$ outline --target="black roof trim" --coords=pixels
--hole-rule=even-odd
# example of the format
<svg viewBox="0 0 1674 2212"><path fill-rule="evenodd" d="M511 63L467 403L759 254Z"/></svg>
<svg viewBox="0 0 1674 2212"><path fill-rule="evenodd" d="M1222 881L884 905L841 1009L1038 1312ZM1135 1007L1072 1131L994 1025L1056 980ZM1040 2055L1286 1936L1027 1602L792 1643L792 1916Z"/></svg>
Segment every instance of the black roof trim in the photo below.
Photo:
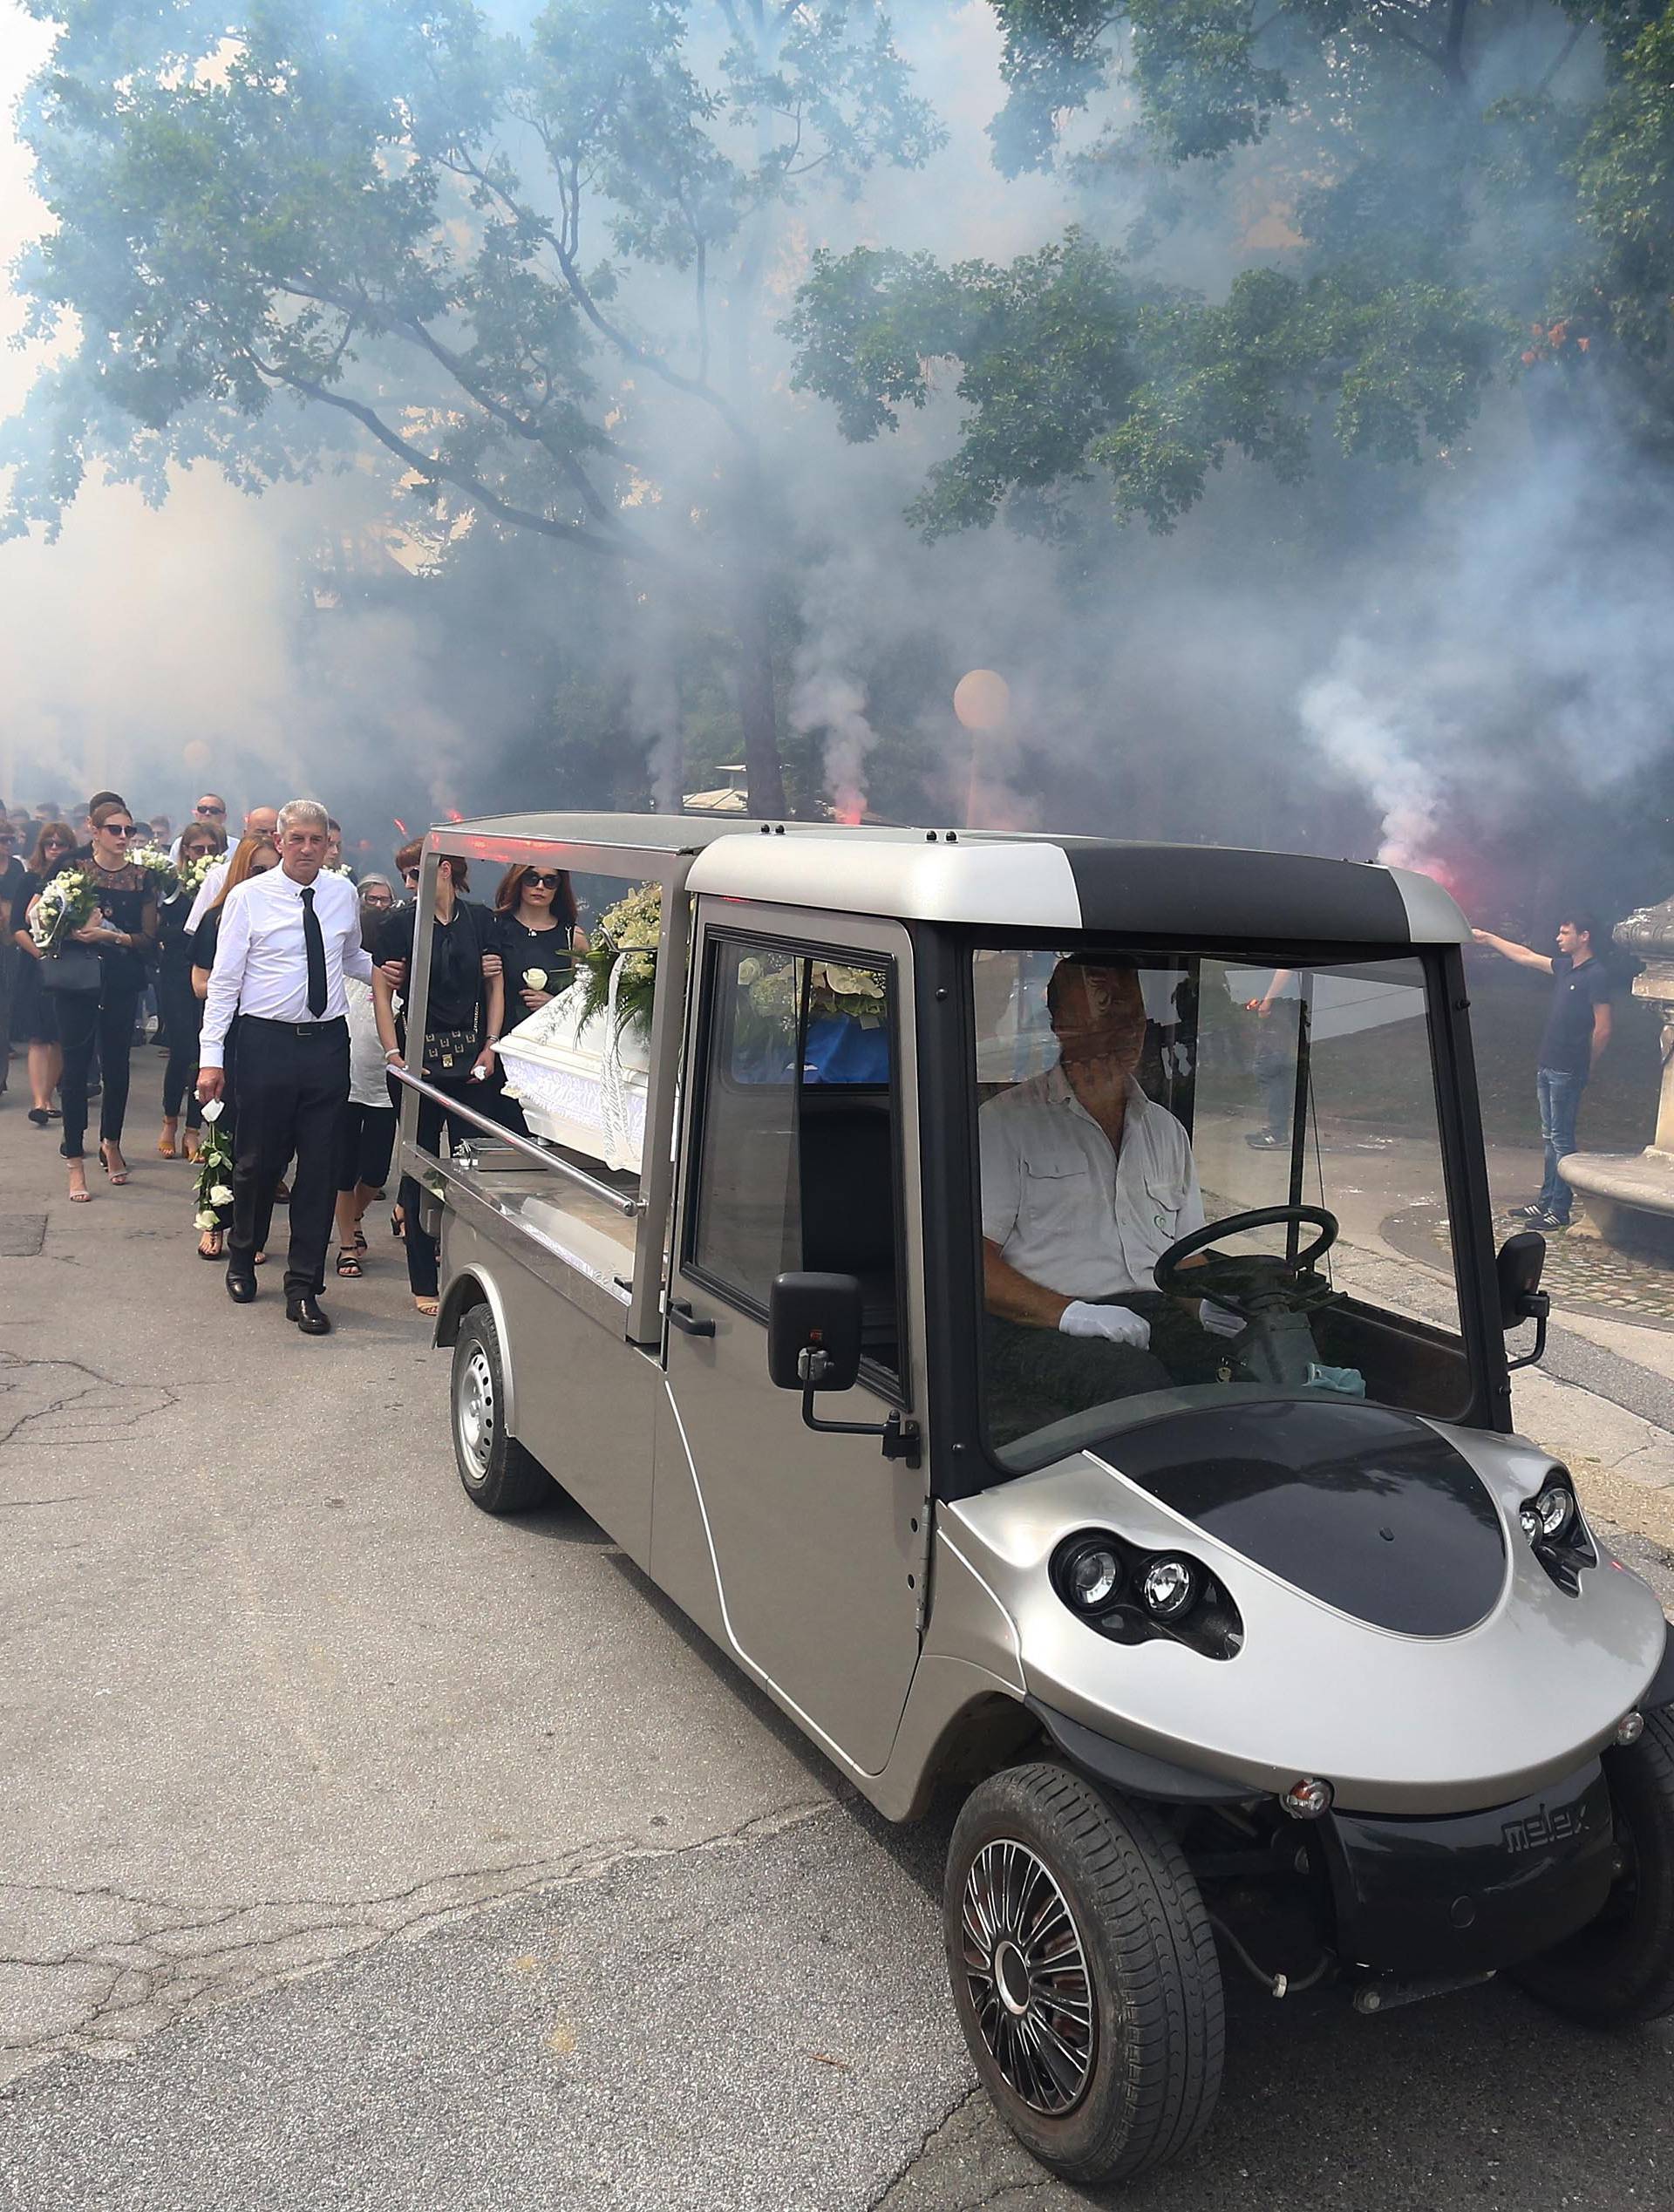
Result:
<svg viewBox="0 0 1674 2212"><path fill-rule="evenodd" d="M1384 868L1311 856L1189 845L1085 845L1066 840L1064 846L1087 930L1197 936L1410 943L1409 915L1396 881Z"/></svg>

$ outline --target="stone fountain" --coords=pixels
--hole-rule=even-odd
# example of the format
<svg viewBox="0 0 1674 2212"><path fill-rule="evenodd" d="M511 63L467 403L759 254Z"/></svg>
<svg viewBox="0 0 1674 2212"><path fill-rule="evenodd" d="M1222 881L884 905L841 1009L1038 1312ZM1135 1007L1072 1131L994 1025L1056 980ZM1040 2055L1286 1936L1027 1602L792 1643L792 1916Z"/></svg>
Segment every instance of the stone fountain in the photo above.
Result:
<svg viewBox="0 0 1674 2212"><path fill-rule="evenodd" d="M1649 1147L1634 1156L1577 1152L1563 1159L1561 1174L1574 1189L1585 1194L1589 1210L1603 1240L1618 1249L1661 1265L1674 1265L1674 901L1673 897L1628 916L1612 933L1616 943L1646 963L1632 983L1632 993L1660 1006L1662 1077L1655 1133Z"/></svg>

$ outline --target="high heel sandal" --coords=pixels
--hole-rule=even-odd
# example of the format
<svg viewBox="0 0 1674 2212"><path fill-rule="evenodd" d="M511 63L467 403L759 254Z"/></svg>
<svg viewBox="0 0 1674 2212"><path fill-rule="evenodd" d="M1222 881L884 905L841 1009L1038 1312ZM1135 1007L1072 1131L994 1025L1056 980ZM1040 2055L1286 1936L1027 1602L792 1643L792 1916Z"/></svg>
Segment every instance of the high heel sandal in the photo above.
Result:
<svg viewBox="0 0 1674 2212"><path fill-rule="evenodd" d="M166 1129L159 1138L156 1147L158 1157L167 1160L174 1160L180 1156L176 1136Z"/></svg>
<svg viewBox="0 0 1674 2212"><path fill-rule="evenodd" d="M85 1167L81 1167L83 1181L80 1188L71 1187L69 1192L70 1202L90 1202L92 1194L85 1186ZM81 1167L81 1163L78 1161L71 1164L77 1167Z"/></svg>
<svg viewBox="0 0 1674 2212"><path fill-rule="evenodd" d="M105 1171L112 1186L126 1185L130 1178L126 1163L117 1167L112 1167L106 1155L106 1146L111 1145L118 1151L119 1159L119 1147L113 1147L113 1140L101 1140L99 1147L99 1158Z"/></svg>
<svg viewBox="0 0 1674 2212"><path fill-rule="evenodd" d="M203 1232L197 1248L198 1256L202 1261L217 1262L223 1258L223 1231L216 1230ZM209 1242L213 1249L205 1249L205 1239Z"/></svg>

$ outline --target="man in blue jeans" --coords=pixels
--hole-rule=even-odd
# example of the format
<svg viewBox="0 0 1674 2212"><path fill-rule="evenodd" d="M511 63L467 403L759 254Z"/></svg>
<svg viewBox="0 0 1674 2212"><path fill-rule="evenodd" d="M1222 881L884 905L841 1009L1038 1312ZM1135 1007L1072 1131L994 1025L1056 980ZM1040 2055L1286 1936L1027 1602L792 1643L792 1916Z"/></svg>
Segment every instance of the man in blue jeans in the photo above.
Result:
<svg viewBox="0 0 1674 2212"><path fill-rule="evenodd" d="M1612 1020L1608 977L1594 952L1595 925L1589 918L1576 915L1562 922L1556 934L1557 953L1549 956L1480 929L1473 930L1473 938L1517 963L1551 973L1555 980L1554 994L1537 1057L1537 1092L1544 1160L1544 1178L1539 1200L1518 1211L1519 1216L1544 1231L1562 1230L1569 1225L1574 1194L1559 1172L1559 1163L1576 1147L1576 1125L1582 1092L1609 1041Z"/></svg>

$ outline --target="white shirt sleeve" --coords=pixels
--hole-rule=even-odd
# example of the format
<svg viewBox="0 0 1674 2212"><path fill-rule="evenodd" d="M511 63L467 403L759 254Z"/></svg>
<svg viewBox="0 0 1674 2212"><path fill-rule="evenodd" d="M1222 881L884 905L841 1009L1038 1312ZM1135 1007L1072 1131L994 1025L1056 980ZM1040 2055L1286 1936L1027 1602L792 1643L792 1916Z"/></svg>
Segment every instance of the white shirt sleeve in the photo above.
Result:
<svg viewBox="0 0 1674 2212"><path fill-rule="evenodd" d="M1017 1140L1008 1126L1008 1116L985 1106L978 1113L982 1229L983 1238L1003 1247L1017 1227L1021 1201L1021 1174Z"/></svg>
<svg viewBox="0 0 1674 2212"><path fill-rule="evenodd" d="M209 981L201 1029L199 1058L200 1067L223 1067L226 1031L238 1007L250 941L249 901L241 887L222 906L216 955Z"/></svg>

